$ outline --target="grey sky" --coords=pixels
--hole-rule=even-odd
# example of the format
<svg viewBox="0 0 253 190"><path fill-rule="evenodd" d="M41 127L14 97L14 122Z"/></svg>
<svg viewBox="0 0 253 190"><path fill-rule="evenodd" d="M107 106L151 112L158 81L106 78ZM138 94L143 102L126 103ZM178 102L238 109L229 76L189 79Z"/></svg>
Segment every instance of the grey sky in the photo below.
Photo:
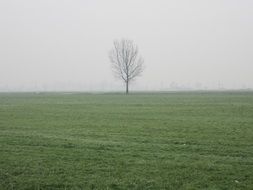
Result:
<svg viewBox="0 0 253 190"><path fill-rule="evenodd" d="M124 89L120 81L115 81L112 74L108 54L114 40L123 38L132 39L139 46L140 52L145 60L146 69L142 75L131 88L139 90L152 90L183 87L187 88L212 89L224 87L232 89L243 88L253 88L253 0L247 0L149 0L59 0L0 0L0 90L103 90Z"/></svg>

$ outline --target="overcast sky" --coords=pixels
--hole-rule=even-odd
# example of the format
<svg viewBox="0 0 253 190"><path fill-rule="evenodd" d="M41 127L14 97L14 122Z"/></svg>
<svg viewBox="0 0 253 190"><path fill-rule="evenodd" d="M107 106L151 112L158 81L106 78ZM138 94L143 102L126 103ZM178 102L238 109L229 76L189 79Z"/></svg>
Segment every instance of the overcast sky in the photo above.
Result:
<svg viewBox="0 0 253 190"><path fill-rule="evenodd" d="M122 38L131 39L139 46L139 50L145 61L146 68L142 76L132 85L132 89L143 90L175 89L180 88L207 89L227 88L231 89L248 88L253 88L253 0L247 0L105 0L0 0L0 91L17 90L115 90L124 89L120 81L114 79L111 70L111 65L108 58L108 53L112 46L113 40Z"/></svg>

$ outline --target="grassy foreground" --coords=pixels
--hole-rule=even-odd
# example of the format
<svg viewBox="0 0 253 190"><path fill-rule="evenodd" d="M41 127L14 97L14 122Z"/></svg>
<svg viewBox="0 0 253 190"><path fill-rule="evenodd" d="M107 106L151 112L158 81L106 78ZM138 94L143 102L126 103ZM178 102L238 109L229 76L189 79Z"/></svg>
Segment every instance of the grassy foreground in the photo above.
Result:
<svg viewBox="0 0 253 190"><path fill-rule="evenodd" d="M0 189L158 189L253 189L253 92L181 92L183 93L151 94L134 94L127 96L121 94L47 93L38 94L28 93L0 93Z"/></svg>

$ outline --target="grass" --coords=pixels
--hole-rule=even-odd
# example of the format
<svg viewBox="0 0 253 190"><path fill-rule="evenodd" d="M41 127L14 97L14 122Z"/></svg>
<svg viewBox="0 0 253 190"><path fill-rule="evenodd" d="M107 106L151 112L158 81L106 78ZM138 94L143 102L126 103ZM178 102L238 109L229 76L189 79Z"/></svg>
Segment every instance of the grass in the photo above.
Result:
<svg viewBox="0 0 253 190"><path fill-rule="evenodd" d="M211 189L253 189L253 92L182 92L176 93L133 94L126 96L121 94L49 93L0 93L0 189Z"/></svg>

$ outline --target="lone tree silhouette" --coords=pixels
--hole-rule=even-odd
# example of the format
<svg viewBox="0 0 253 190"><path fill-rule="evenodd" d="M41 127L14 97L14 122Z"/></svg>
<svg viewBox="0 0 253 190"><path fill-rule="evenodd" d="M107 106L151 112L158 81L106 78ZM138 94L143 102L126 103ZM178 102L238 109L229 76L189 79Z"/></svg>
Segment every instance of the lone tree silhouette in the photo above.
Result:
<svg viewBox="0 0 253 190"><path fill-rule="evenodd" d="M112 49L109 54L109 57L112 64L112 69L115 76L115 77L120 79L125 83L126 89L126 94L130 93L129 92L129 86L130 82L131 82L143 72L144 66L144 62L143 58L139 55L138 47L130 40L123 39L119 41L115 40L113 44L114 45Z"/></svg>

